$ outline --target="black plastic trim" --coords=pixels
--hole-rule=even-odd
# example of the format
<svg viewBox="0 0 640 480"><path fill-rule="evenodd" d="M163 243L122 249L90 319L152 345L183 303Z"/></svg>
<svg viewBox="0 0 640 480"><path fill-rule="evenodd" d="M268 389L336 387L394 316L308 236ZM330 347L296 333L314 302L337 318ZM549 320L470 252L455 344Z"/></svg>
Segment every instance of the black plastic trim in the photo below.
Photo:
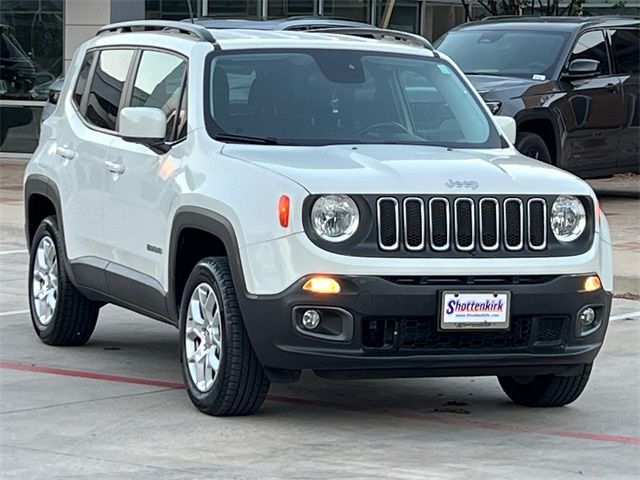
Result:
<svg viewBox="0 0 640 480"><path fill-rule="evenodd" d="M169 257L169 292L167 298L167 309L171 317L179 320L179 303L176 299L176 261L178 245L178 240L182 231L187 228L194 228L211 234L219 238L225 247L228 257L234 283L242 308L242 297L246 291L236 234L230 221L217 213L198 207L182 207L177 210L172 224Z"/></svg>
<svg viewBox="0 0 640 480"><path fill-rule="evenodd" d="M588 292L580 291L586 275L541 276L539 282L527 283L493 284L482 281L479 285L463 283L453 288L445 281L435 284L407 285L397 284L377 276L335 276L343 288L339 295L319 295L303 291L302 286L308 277L304 277L280 294L276 295L248 297L238 288L238 298L242 302L244 322L254 349L265 367L288 370L311 369L333 375L373 376L421 376L494 374L515 374L526 371L536 374L562 372L576 365L592 362L601 347L605 335L612 294L603 290ZM507 290L511 292L511 315L531 318L566 317L562 332L562 341L552 345L540 343L532 332L527 345L514 347L491 346L470 349L408 350L384 350L363 346L363 321L388 317L406 317L437 321L441 291L453 289L460 291L495 290ZM340 342L300 335L291 323L292 312L296 307L312 305L316 308L337 307L353 314L355 330L351 341ZM577 311L587 304L603 304L603 326L587 337L578 337L574 334Z"/></svg>

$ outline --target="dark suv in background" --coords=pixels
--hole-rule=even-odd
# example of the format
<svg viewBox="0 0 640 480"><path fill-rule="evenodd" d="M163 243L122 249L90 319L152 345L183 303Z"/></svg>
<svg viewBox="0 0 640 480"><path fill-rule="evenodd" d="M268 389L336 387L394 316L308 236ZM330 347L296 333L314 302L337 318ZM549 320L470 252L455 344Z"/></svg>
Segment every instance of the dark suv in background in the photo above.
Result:
<svg viewBox="0 0 640 480"><path fill-rule="evenodd" d="M455 61L474 84L494 114L511 116L516 119L518 131L516 147L524 154L553 164L586 178L639 170L640 111L639 100L640 19L627 17L497 17L463 25L449 31L435 43L436 47Z"/></svg>

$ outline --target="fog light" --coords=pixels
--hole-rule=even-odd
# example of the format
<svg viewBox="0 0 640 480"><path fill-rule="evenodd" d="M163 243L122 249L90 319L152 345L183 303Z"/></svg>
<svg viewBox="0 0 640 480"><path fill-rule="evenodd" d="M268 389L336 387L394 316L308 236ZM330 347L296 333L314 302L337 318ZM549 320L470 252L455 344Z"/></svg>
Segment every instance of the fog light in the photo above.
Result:
<svg viewBox="0 0 640 480"><path fill-rule="evenodd" d="M584 287L584 291L589 292L597 290L601 288L601 281L599 277L600 276L595 275L591 276L590 276L585 279Z"/></svg>
<svg viewBox="0 0 640 480"><path fill-rule="evenodd" d="M596 314L593 308L587 307L580 311L579 316L579 320L582 326L587 327L592 325L596 318Z"/></svg>
<svg viewBox="0 0 640 480"><path fill-rule="evenodd" d="M340 292L340 286L338 282L332 278L326 277L312 277L303 285L303 290L308 291L315 293L328 294L336 294Z"/></svg>
<svg viewBox="0 0 640 480"><path fill-rule="evenodd" d="M309 330L313 330L313 329L317 328L320 323L320 314L315 310L308 310L303 313L302 319L302 323L304 327Z"/></svg>

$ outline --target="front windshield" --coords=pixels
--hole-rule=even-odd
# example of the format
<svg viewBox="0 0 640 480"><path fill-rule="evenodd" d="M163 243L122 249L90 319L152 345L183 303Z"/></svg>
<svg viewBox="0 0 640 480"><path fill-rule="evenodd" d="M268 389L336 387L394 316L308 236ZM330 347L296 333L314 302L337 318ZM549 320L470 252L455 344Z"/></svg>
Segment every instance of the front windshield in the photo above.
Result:
<svg viewBox="0 0 640 480"><path fill-rule="evenodd" d="M452 58L461 69L467 74L479 74L522 77L542 80L550 78L553 74L561 52L568 36L565 32L558 32L492 30L461 30L449 32L436 42L436 48Z"/></svg>
<svg viewBox="0 0 640 480"><path fill-rule="evenodd" d="M501 148L500 138L486 112L456 73L445 63L431 58L339 50L275 51L217 53L211 58L205 87L209 113L207 124L211 135L223 141L247 141L268 140L272 144L313 145L375 143L393 143L483 148Z"/></svg>

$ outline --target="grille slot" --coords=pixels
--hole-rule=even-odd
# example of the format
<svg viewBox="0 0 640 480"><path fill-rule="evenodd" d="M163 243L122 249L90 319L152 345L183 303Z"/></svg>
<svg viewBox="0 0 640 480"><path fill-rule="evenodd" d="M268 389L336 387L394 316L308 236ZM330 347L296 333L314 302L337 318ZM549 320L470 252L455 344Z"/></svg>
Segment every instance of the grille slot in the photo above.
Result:
<svg viewBox="0 0 640 480"><path fill-rule="evenodd" d="M425 246L425 213L424 202L421 198L413 197L404 199L403 204L404 230L404 238L406 250L415 251L422 250Z"/></svg>
<svg viewBox="0 0 640 480"><path fill-rule="evenodd" d="M527 218L528 224L528 243L530 249L537 250L542 250L546 248L547 237L547 218L546 203L544 199L537 198L531 199L527 202L528 212Z"/></svg>
<svg viewBox="0 0 640 480"><path fill-rule="evenodd" d="M454 223L456 249L463 251L468 251L474 249L475 231L475 210L473 200L466 198L457 198L454 203L454 212L455 216Z"/></svg>
<svg viewBox="0 0 640 480"><path fill-rule="evenodd" d="M499 247L499 233L498 229L499 223L499 203L496 199L490 198L485 198L480 201L479 216L480 214L480 238L481 246L484 250L491 251L497 250Z"/></svg>
<svg viewBox="0 0 640 480"><path fill-rule="evenodd" d="M429 202L429 216L430 246L435 251L447 251L450 247L450 207L447 198L436 197L438 198L432 198Z"/></svg>
<svg viewBox="0 0 640 480"><path fill-rule="evenodd" d="M517 198L509 198L504 201L504 241L506 249L514 251L522 249L524 244L523 239L524 235L523 230L523 201Z"/></svg>
<svg viewBox="0 0 640 480"><path fill-rule="evenodd" d="M381 249L388 251L398 249L400 232L399 225L399 211L397 198L389 197L378 198L377 207L378 231L378 242Z"/></svg>

